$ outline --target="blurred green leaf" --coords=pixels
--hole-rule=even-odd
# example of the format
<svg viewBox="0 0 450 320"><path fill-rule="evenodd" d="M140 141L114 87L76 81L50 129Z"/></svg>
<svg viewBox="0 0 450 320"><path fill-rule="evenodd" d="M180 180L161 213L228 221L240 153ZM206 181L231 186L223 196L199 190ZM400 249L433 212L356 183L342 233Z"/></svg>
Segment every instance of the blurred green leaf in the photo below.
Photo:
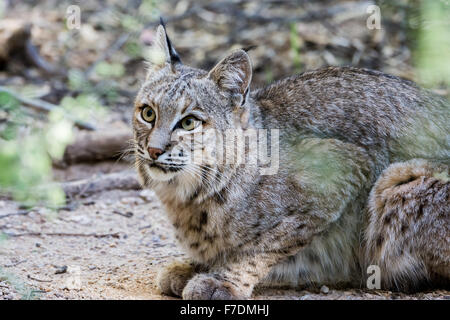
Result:
<svg viewBox="0 0 450 320"><path fill-rule="evenodd" d="M50 93L50 86L46 85L31 85L27 84L15 89L14 91L18 92L22 97L33 99L34 98L41 98L41 97L46 95L46 94Z"/></svg>
<svg viewBox="0 0 450 320"><path fill-rule="evenodd" d="M127 42L124 49L127 54L128 55L132 58L137 58L142 57L143 53L143 51L142 47L139 42L130 40L130 41Z"/></svg>
<svg viewBox="0 0 450 320"><path fill-rule="evenodd" d="M122 15L121 22L122 26L126 31L131 32L136 32L140 31L143 27L143 25L136 17L129 15Z"/></svg>
<svg viewBox="0 0 450 320"><path fill-rule="evenodd" d="M18 108L20 104L18 100L7 92L0 92L0 121L2 122L0 125L0 137L6 140L10 140L15 137L18 129L18 125L21 120L22 116Z"/></svg>
<svg viewBox="0 0 450 320"><path fill-rule="evenodd" d="M19 105L19 101L16 99L10 94L6 92L0 92L0 110L3 110L8 111L16 109Z"/></svg>
<svg viewBox="0 0 450 320"><path fill-rule="evenodd" d="M0 114L4 120L0 126L0 188L10 193L18 201L31 206L37 203L41 203L57 207L63 204L66 198L59 187L43 188L41 186L51 183L52 163L52 158L57 159L62 158L66 145L72 141L72 123L64 118L64 110L55 109L49 113L48 123L44 124L29 120L34 120L28 117L20 107L20 103L8 93L1 92L0 97Z"/></svg>
<svg viewBox="0 0 450 320"><path fill-rule="evenodd" d="M90 89L92 87L90 83L85 77L84 73L80 70L76 69L70 69L68 73L68 84L70 89L74 91L86 91Z"/></svg>
<svg viewBox="0 0 450 320"><path fill-rule="evenodd" d="M273 72L271 67L266 67L265 70L265 75L266 83L268 84L272 83L274 79Z"/></svg>
<svg viewBox="0 0 450 320"><path fill-rule="evenodd" d="M147 19L151 19L153 20L158 18L161 14L160 10L157 8L160 6L161 0L143 0L138 10L140 15L147 18Z"/></svg>
<svg viewBox="0 0 450 320"><path fill-rule="evenodd" d="M99 63L98 63L95 69L96 74L101 77L108 78L113 77L117 78L123 76L125 72L125 69L123 65L118 63L108 63L104 61L103 61Z"/></svg>
<svg viewBox="0 0 450 320"><path fill-rule="evenodd" d="M418 46L416 54L416 62L420 81L425 84L431 86L444 83L450 86L450 6L443 1L421 1L421 7L422 23L419 31L418 40Z"/></svg>
<svg viewBox="0 0 450 320"><path fill-rule="evenodd" d="M104 113L104 108L100 102L99 98L93 94L81 94L74 98L72 97L64 97L60 103L61 107L75 117L82 120L87 120L91 118L95 114L100 115Z"/></svg>
<svg viewBox="0 0 450 320"><path fill-rule="evenodd" d="M63 117L60 110L55 109L50 113L49 118L51 121L47 130L45 134L47 146L47 150L51 157L54 159L60 160L64 153L66 146L73 141L72 123Z"/></svg>

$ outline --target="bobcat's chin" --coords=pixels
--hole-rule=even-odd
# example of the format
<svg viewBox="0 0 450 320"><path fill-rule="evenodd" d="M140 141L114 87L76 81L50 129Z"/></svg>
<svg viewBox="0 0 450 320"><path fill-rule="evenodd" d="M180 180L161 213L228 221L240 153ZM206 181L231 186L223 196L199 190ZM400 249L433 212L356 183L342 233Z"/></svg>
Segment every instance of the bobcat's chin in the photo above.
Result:
<svg viewBox="0 0 450 320"><path fill-rule="evenodd" d="M172 179L176 176L181 172L181 170L173 171L157 166L148 166L147 170L146 171L150 178L156 181L168 181Z"/></svg>

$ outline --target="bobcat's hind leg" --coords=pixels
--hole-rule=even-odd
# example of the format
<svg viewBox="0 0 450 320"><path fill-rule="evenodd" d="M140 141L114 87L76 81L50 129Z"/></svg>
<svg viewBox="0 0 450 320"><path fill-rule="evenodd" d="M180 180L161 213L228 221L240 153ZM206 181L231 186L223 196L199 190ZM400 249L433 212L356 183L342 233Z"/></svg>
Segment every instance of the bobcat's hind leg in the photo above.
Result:
<svg viewBox="0 0 450 320"><path fill-rule="evenodd" d="M450 192L449 167L442 164L435 164L428 161L415 159L405 162L392 164L382 174L377 181L371 192L368 208L368 225L365 231L366 259L367 264L379 265L381 272L381 281L384 288L407 290L413 290L420 289L422 285L433 285L448 286L450 277L450 209L449 196Z"/></svg>

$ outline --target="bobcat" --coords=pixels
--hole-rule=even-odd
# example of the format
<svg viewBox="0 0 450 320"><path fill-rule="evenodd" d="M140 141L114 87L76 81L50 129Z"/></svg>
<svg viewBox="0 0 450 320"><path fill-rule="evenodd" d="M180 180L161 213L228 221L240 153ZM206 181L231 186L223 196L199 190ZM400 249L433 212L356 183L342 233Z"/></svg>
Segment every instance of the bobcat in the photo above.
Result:
<svg viewBox="0 0 450 320"><path fill-rule="evenodd" d="M133 118L135 162L142 186L153 189L166 209L179 243L186 251L191 260L174 262L159 273L157 281L162 293L190 299L248 299L256 285L289 286L331 285L365 286L367 265L377 265L380 269L382 288L409 290L420 289L422 284L447 286L450 275L449 193L450 139L449 103L408 81L376 71L346 67L330 67L289 77L258 90L250 91L252 65L246 50L236 50L224 58L210 72L183 65L166 33L164 25L159 25L147 76L136 98ZM246 132L252 129L279 129L279 162L276 174L261 175L259 162L242 165L211 160L206 164L193 161L193 154L198 153L207 158L215 155L217 135L231 129Z"/></svg>

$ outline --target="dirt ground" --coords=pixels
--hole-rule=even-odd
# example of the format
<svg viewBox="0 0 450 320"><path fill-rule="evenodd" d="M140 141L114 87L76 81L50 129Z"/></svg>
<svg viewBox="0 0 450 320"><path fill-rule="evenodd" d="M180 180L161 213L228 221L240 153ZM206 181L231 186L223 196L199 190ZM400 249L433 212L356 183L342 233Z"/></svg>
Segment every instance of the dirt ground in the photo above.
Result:
<svg viewBox="0 0 450 320"><path fill-rule="evenodd" d="M120 191L114 190L97 194L72 202L77 207L53 212L43 208L37 208L27 214L22 214L16 203L6 200L0 201L0 230L11 235L19 235L0 240L0 299L173 299L159 293L155 283L155 277L159 268L170 260L183 257L183 253L176 246L171 227L159 202L151 190ZM253 299L450 299L450 291L423 292L412 295L382 291L351 289L343 291L323 288L319 288L301 291L258 288L254 295ZM127 165L115 163L101 163L96 165L78 165L56 172L56 178L69 180L73 178L122 170ZM12 213L15 215L5 217L1 216Z"/></svg>

